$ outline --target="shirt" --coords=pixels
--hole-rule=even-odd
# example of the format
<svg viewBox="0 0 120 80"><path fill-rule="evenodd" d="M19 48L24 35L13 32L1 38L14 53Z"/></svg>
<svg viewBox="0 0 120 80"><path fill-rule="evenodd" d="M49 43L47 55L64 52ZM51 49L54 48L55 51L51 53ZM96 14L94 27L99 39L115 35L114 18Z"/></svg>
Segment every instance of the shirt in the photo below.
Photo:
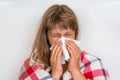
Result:
<svg viewBox="0 0 120 80"><path fill-rule="evenodd" d="M110 80L109 74L107 70L104 67L100 58L94 56L89 54L85 51L83 51L79 54L81 55L80 64L79 66L81 71L86 78L88 80ZM23 64L19 78L19 80L56 80L51 76L50 72L50 68L49 66L46 70L43 64L39 64L39 65L32 64L32 62L30 58L27 58L24 62L24 64ZM63 75L62 79L60 80L72 80L72 77L69 71L66 71Z"/></svg>

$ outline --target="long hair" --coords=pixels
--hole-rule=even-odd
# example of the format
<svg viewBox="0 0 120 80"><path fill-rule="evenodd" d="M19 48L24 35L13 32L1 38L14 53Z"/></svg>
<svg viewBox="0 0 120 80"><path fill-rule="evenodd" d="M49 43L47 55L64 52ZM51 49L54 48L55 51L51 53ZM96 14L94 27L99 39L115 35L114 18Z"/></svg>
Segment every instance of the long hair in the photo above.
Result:
<svg viewBox="0 0 120 80"><path fill-rule="evenodd" d="M56 24L59 25L59 28L68 29L68 28L74 31L75 31L75 39L77 38L78 34L78 23L76 15L74 13L68 6L64 5L60 5L56 4L57 5L54 5L48 8L46 12L44 14L42 18L42 21L41 21L39 29L36 36L35 40L33 44L32 52L32 56L31 56L32 58L36 63L43 64L47 67L50 66L50 54L51 52L49 48L50 48L50 43L49 43L47 35L48 31L52 30L52 29L57 27L55 26Z"/></svg>

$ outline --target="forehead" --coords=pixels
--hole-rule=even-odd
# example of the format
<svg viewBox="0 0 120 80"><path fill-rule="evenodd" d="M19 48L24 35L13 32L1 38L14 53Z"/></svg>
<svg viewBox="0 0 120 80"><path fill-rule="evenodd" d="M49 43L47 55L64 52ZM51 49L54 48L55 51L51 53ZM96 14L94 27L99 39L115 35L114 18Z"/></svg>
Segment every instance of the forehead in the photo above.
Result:
<svg viewBox="0 0 120 80"><path fill-rule="evenodd" d="M60 33L71 32L75 32L73 30L69 28L67 29L60 28L56 27L58 28L54 28L48 32L55 33L57 33L55 32Z"/></svg>
<svg viewBox="0 0 120 80"><path fill-rule="evenodd" d="M65 26L58 24L54 24L56 25L52 25L54 26L50 29L47 30L51 32L52 30L52 32L55 31L73 31L69 26Z"/></svg>

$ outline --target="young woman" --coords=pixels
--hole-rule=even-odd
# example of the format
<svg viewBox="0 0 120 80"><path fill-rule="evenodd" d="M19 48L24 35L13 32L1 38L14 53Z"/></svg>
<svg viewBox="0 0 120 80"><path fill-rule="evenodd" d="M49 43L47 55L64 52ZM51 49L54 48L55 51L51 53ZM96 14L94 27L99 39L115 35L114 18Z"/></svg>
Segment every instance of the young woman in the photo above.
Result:
<svg viewBox="0 0 120 80"><path fill-rule="evenodd" d="M59 38L64 37L76 40L78 36L78 32L79 28L77 19L74 13L68 6L64 5L57 5L57 4L48 8L44 15L43 16L40 26L40 27L36 36L36 38L34 42L32 51L30 57L26 59L21 70L21 73L19 77L19 80L109 80L109 75L107 71L103 66L101 59L91 55L84 51L81 51L74 42L70 40L66 40L65 44L66 44L70 57L69 61L65 64L61 64L62 46L62 42L57 39L61 39ZM50 47L54 44L52 51L50 51Z"/></svg>

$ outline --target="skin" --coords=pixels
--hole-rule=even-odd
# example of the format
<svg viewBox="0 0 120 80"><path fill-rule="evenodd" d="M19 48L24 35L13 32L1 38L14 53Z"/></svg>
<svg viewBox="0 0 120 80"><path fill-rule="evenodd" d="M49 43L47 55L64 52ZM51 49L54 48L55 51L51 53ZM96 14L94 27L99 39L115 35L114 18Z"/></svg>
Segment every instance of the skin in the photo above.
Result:
<svg viewBox="0 0 120 80"><path fill-rule="evenodd" d="M75 31L72 30L68 28L69 29L59 29L58 27L54 29L53 29L50 31L48 31L48 34L47 34L49 42L50 42L50 45L53 45L54 43L54 47L52 51L51 52L50 60L51 66L51 72L52 78L53 76L56 80L60 80L60 78L67 69L71 74L73 78L73 80L86 80L84 76L81 72L79 68L79 65L80 55L79 55L81 51L80 50L74 42L69 40L66 41L67 48L69 52L70 56L70 59L68 63L64 65L61 64L61 60L60 60L62 53L62 43L59 41L57 40L62 37L72 38L70 39L75 39Z"/></svg>

